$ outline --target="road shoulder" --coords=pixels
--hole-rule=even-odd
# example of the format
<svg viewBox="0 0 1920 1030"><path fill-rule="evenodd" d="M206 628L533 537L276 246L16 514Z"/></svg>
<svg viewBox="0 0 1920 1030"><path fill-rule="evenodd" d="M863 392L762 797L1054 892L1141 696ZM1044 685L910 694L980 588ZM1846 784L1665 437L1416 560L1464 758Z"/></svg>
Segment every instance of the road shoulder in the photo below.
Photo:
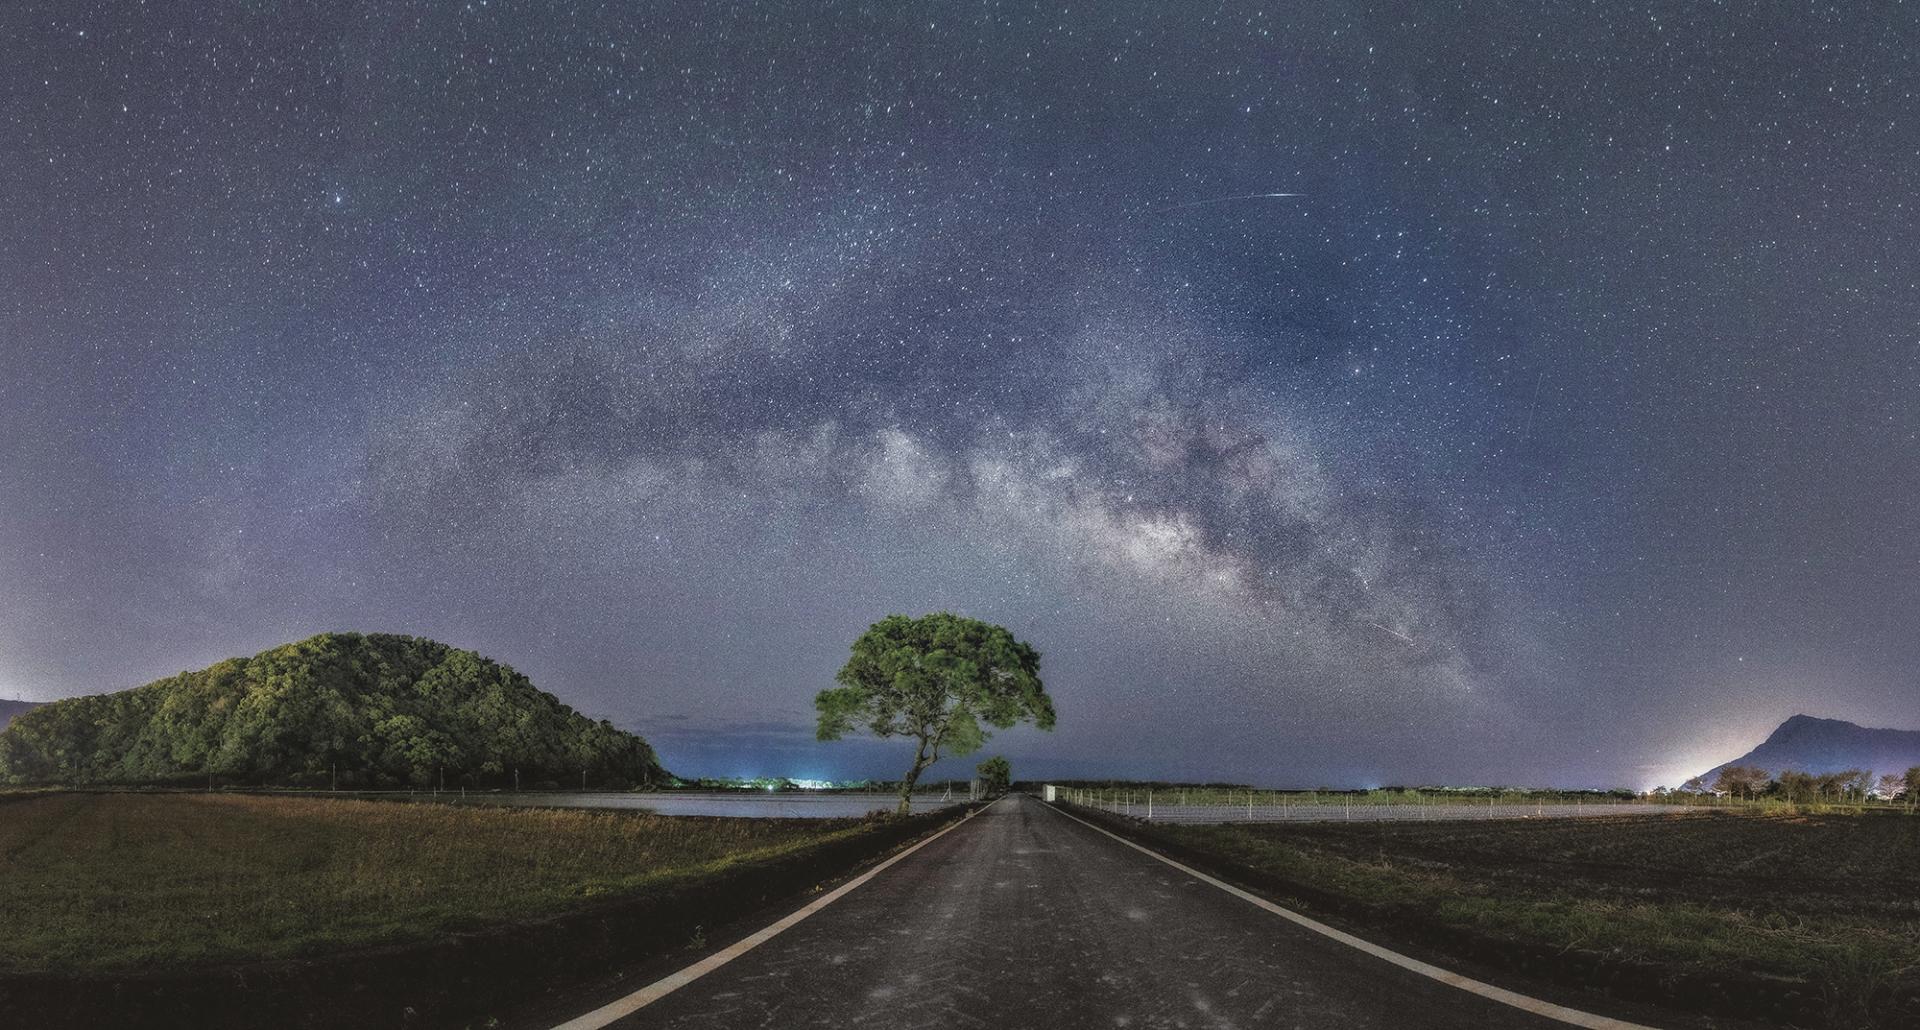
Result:
<svg viewBox="0 0 1920 1030"><path fill-rule="evenodd" d="M1131 844L1164 861L1171 860L1266 903L1284 908L1300 917L1449 974L1553 1005L1635 1025L1706 1030L1756 1030L1781 1025L1722 1015L1684 1011L1631 996L1622 997L1619 986L1647 991L1643 977L1627 981L1620 969L1594 979L1583 978L1584 968L1567 963L1565 953L1535 954L1539 950L1499 947L1452 932L1372 921L1337 895L1280 879L1157 833L1147 824L1101 812L1041 803L1059 815L1117 839L1116 846Z"/></svg>
<svg viewBox="0 0 1920 1030"><path fill-rule="evenodd" d="M988 806L960 806L911 818L915 832L899 836L888 848L871 854L802 891L791 892L742 913L731 914L699 927L698 937L688 937L686 945L639 953L613 963L594 979L548 990L542 997L517 1004L499 1017L499 1026L521 1030L544 1030L562 1026L609 1025L617 1019L598 1021L589 1017L664 982L680 980L658 995L663 996L712 970L698 967L729 961L823 907L822 900L841 896L935 839L957 829Z"/></svg>

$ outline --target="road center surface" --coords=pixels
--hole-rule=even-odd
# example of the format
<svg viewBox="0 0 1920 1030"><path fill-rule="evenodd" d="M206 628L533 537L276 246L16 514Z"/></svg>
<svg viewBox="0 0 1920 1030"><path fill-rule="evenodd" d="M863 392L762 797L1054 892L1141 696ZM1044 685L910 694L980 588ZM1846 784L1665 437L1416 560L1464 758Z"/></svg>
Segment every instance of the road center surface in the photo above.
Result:
<svg viewBox="0 0 1920 1030"><path fill-rule="evenodd" d="M734 1028L767 1027L1377 1027L1542 1028L1562 1025L1452 988L1339 945L1135 851L1022 795L1002 801L797 926L619 1023L621 1027Z"/></svg>

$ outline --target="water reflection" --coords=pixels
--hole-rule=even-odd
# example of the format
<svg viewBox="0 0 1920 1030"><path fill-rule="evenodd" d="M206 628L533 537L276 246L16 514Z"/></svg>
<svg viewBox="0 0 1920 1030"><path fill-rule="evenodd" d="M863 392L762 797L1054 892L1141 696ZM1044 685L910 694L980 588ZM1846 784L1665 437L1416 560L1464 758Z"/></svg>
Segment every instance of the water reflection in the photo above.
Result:
<svg viewBox="0 0 1920 1030"><path fill-rule="evenodd" d="M679 793L587 792L469 793L463 796L453 792L414 795L413 800L529 807L614 809L646 811L668 816L710 816L748 818L857 818L876 811L893 812L898 795L875 793ZM939 793L915 797L911 806L914 813L931 811L967 800L964 791L956 791L951 798Z"/></svg>

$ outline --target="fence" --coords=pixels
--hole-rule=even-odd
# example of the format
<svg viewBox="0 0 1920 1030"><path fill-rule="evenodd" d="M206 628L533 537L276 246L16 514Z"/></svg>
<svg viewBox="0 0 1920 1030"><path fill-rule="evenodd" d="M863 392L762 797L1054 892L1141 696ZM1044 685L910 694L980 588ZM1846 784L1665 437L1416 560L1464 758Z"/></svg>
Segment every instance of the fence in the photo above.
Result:
<svg viewBox="0 0 1920 1030"><path fill-rule="evenodd" d="M1055 788L1060 801L1151 822L1200 824L1234 822L1363 822L1557 818L1633 814L1657 814L1692 810L1696 806L1618 798L1527 798L1519 796L1492 796L1482 799L1416 794L1360 794L1201 790L1080 789Z"/></svg>

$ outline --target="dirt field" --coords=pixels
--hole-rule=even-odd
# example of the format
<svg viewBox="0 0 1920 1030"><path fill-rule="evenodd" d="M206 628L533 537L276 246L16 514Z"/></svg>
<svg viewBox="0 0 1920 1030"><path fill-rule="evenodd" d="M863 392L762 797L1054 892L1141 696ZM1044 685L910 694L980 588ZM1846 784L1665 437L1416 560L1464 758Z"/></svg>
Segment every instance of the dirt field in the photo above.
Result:
<svg viewBox="0 0 1920 1030"><path fill-rule="evenodd" d="M1734 816L1705 813L1663 817L1487 822L1154 827L1157 835L1345 902L1387 924L1435 926L1484 939L1582 953L1616 963L1643 964L1649 977L1696 973L1801 993L1829 1026L1901 1025L1920 994L1920 819L1903 814Z"/></svg>

